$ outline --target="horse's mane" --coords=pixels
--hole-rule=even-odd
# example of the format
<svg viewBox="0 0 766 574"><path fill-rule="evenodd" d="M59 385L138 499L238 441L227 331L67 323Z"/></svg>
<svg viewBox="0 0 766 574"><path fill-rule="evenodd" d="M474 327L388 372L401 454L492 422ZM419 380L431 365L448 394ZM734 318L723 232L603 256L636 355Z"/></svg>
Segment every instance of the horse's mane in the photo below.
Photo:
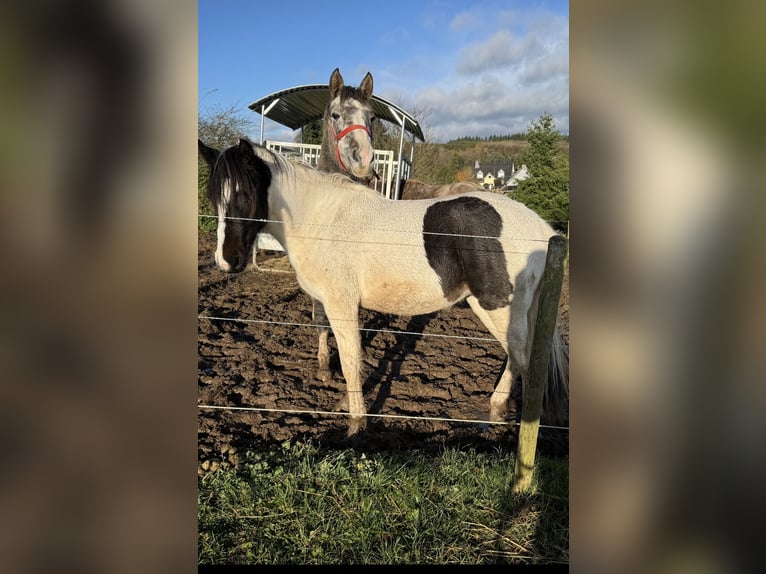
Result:
<svg viewBox="0 0 766 574"><path fill-rule="evenodd" d="M266 194L259 192L259 188L268 189L271 182L271 174L261 158L256 157L255 166L244 157L239 147L235 145L228 148L221 152L212 168L208 181L208 197L213 205L218 205L221 201L224 188L228 180L233 190L238 189L238 202L249 202L251 206L258 204L256 213L265 213L266 206L265 202Z"/></svg>
<svg viewBox="0 0 766 574"><path fill-rule="evenodd" d="M244 189L248 189L252 184L247 176L247 168L244 160L236 146L232 146L223 150L218 156L211 170L208 181L208 197L213 205L218 205L221 200L224 187L227 181L231 181L232 185L235 185Z"/></svg>

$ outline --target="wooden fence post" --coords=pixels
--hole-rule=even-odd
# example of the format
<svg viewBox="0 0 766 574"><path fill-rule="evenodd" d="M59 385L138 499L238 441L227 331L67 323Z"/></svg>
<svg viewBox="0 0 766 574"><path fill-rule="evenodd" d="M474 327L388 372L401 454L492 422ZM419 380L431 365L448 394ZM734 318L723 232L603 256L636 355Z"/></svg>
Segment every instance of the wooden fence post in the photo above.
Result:
<svg viewBox="0 0 766 574"><path fill-rule="evenodd" d="M523 492L529 490L532 480L544 390L547 382L551 343L558 314L558 308L563 278L564 262L566 254L567 239L557 234L549 240L545 267L541 283L541 291L532 347L527 380L523 382L522 417L519 433L513 483L513 492Z"/></svg>

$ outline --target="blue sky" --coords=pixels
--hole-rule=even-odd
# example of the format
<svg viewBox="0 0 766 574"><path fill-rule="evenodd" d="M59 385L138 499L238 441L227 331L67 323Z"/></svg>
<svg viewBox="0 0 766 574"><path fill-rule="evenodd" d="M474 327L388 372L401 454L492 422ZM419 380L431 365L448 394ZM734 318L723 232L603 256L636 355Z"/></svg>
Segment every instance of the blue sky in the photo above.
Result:
<svg viewBox="0 0 766 574"><path fill-rule="evenodd" d="M368 70L374 77L374 93L400 105L419 119L428 141L443 142L459 137L524 132L543 112L552 113L559 131L569 133L569 2L537 2L478 0L387 0L383 2L336 0L329 2L294 0L284 1L198 0L198 106L201 114L234 106L254 119L253 138L258 138L261 116L247 109L248 104L275 91L304 84L326 84L334 68L338 66L346 84L358 86ZM295 132L267 119L264 125L265 139L292 140Z"/></svg>

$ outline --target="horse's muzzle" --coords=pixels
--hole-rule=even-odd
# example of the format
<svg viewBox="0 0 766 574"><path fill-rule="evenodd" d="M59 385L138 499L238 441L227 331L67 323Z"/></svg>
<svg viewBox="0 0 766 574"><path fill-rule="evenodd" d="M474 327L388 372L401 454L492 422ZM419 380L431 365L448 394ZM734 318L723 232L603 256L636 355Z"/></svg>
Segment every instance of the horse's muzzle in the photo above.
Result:
<svg viewBox="0 0 766 574"><path fill-rule="evenodd" d="M369 167L365 168L362 166L359 167L353 166L351 172L354 176L358 178L363 179L371 178L373 175L373 170Z"/></svg>
<svg viewBox="0 0 766 574"><path fill-rule="evenodd" d="M247 259L242 253L233 253L218 260L218 265L221 270L227 273L239 273L246 267Z"/></svg>

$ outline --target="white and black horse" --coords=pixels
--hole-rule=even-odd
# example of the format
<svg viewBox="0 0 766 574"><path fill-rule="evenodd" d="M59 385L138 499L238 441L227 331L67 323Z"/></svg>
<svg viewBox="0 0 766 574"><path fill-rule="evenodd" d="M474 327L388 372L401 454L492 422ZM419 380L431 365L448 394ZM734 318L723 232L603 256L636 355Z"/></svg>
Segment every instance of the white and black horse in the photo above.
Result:
<svg viewBox="0 0 766 574"><path fill-rule="evenodd" d="M225 273L244 270L258 233L267 231L282 244L303 290L323 305L338 345L340 361L347 388L347 403L350 416L349 437L366 426L361 373L362 356L359 316L360 307L397 315L428 314L465 300L507 353L505 368L491 396L489 414L491 421L504 421L514 372L526 379L548 241L555 233L546 222L524 205L501 195L482 191L448 197L408 201L392 201L344 176L323 173L306 165L295 164L262 147L243 140L220 153L198 142L205 157L215 158L208 183L208 194L219 215L215 261ZM568 406L568 356L557 328L551 346L550 375L545 394L543 420L554 424L565 419Z"/></svg>

